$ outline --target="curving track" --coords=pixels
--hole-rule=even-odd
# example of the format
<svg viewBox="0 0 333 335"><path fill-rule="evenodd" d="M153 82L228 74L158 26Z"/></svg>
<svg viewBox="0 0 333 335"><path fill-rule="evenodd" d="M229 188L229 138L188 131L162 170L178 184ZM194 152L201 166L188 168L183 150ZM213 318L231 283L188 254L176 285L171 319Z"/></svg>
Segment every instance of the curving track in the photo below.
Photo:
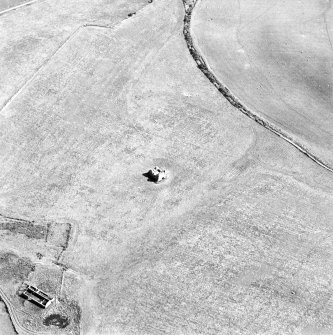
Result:
<svg viewBox="0 0 333 335"><path fill-rule="evenodd" d="M193 11L200 0L183 0L185 11L183 32L188 48L198 67L210 81L229 102L240 111L247 116L267 129L271 131L291 144L316 163L327 170L333 173L333 167L313 153L301 143L297 141L284 131L272 123L257 114L244 105L216 76L205 59L205 57L199 52L199 48L195 45L195 41L192 36L191 27L191 20Z"/></svg>
<svg viewBox="0 0 333 335"><path fill-rule="evenodd" d="M21 335L49 335L52 333L48 332L37 332L30 330L22 325L21 325L18 314L20 314L19 313L10 301L10 300L6 295L2 289L0 287L0 297L1 299L5 304L14 327L17 333Z"/></svg>

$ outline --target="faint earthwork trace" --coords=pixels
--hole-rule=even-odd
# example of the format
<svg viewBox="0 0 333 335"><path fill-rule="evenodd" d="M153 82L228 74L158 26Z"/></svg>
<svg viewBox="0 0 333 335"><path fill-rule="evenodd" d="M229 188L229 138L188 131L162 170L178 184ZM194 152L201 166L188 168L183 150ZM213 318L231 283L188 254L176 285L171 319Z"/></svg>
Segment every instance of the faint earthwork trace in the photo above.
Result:
<svg viewBox="0 0 333 335"><path fill-rule="evenodd" d="M217 89L229 102L232 105L244 114L267 129L271 131L291 144L316 163L332 173L333 171L333 167L311 152L302 144L298 142L285 132L276 126L255 113L248 108L235 97L225 85L220 82L213 72L202 54L198 51L191 33L191 20L193 11L196 5L201 0L183 0L185 11L183 33L188 48L191 55L197 64L197 66L209 80Z"/></svg>

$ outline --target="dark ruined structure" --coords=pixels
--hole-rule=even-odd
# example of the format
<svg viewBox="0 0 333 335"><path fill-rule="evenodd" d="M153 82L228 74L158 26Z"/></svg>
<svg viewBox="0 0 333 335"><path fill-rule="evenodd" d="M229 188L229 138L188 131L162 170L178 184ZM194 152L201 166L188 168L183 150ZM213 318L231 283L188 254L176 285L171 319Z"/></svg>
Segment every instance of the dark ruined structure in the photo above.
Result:
<svg viewBox="0 0 333 335"><path fill-rule="evenodd" d="M150 180L156 182L154 183L158 183L167 178L167 171L164 169L158 168L160 167L155 166L153 169L149 170L148 174L147 175Z"/></svg>
<svg viewBox="0 0 333 335"><path fill-rule="evenodd" d="M46 308L51 304L54 299L44 292L36 287L32 285L25 283L24 283L22 287L20 292L20 296L33 303L42 308Z"/></svg>

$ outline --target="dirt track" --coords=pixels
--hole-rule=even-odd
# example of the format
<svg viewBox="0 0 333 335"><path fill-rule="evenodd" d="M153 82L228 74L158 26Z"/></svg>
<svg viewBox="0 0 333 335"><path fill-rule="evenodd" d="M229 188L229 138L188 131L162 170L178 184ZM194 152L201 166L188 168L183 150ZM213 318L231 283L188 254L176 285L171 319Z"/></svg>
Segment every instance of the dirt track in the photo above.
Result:
<svg viewBox="0 0 333 335"><path fill-rule="evenodd" d="M4 291L0 288L0 296L2 300L5 304L9 313L12 323L14 327L18 334L23 335L49 335L52 333L50 332L46 332L48 333L42 332L38 332L32 331L27 328L20 323L20 321L17 310L16 309L13 305L10 300L6 295Z"/></svg>

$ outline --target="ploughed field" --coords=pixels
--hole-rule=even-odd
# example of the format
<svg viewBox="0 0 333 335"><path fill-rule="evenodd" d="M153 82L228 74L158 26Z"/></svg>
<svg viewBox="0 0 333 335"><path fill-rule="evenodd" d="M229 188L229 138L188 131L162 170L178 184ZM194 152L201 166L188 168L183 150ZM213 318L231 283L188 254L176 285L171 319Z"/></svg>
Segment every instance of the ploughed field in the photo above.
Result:
<svg viewBox="0 0 333 335"><path fill-rule="evenodd" d="M292 1L284 0L278 1L250 0L229 1L225 0L199 0L193 15L193 32L199 48L217 77L227 86L236 97L250 109L282 130L333 168L333 50L332 46L333 36L333 11L330 1L310 0Z"/></svg>
<svg viewBox="0 0 333 335"><path fill-rule="evenodd" d="M75 312L68 316L64 308L59 318L54 311L44 319L44 324L58 324L65 333L67 321L72 325L74 315L80 315L81 334L90 334L321 334L330 333L333 326L332 310L333 174L316 164L288 143L250 119L231 106L200 71L189 53L182 33L184 10L180 0L154 0L134 15L116 25L108 24L107 15L94 19L94 26L83 26L87 20L81 19L82 27L69 26L65 35L58 35L53 24L33 22L28 29L37 42L36 47L17 54L16 65L22 72L9 65L26 32L17 30L15 40L6 39L4 49L10 53L1 59L8 77L0 77L5 103L0 115L0 214L6 216L0 228L5 243L0 245L1 252L16 259L24 257L31 278L44 278L45 286L57 294L64 294ZM8 23L25 22L32 16L41 15L62 18L56 27L61 30L66 6L58 7L56 2L46 1L53 11L41 7L0 17ZM158 185L147 181L143 174L156 165L169 169L170 178ZM4 263L0 282L9 290L16 267ZM57 52L43 44L49 28L51 42L61 46ZM86 3L68 0L68 8L76 8L79 14ZM193 18L196 32L202 7L197 7ZM59 259L58 263L45 267L47 259ZM40 233L32 236L28 226ZM37 260L38 251L47 256ZM0 34L8 34L4 24ZM60 261L67 271L59 269Z"/></svg>

